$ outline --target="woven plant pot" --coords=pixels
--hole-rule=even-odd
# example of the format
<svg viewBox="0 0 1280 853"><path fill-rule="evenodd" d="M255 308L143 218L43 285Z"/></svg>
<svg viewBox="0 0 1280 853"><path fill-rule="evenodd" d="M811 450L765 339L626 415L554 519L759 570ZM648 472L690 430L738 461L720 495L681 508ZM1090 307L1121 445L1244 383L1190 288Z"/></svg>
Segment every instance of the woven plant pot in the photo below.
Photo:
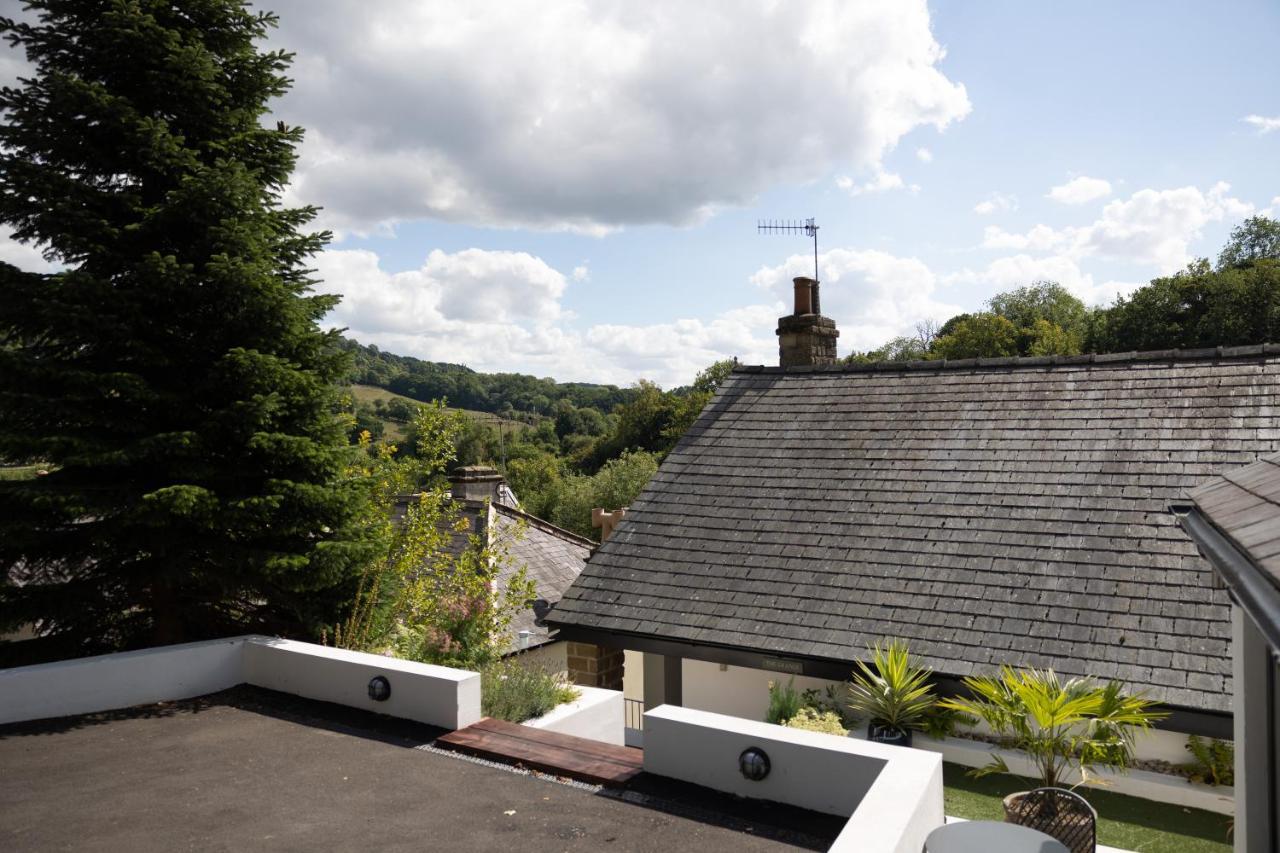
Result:
<svg viewBox="0 0 1280 853"><path fill-rule="evenodd" d="M1040 788L1032 791L1016 792L1007 796L1003 800L1006 822L1038 830L1058 840L1074 853L1095 853L1097 814L1087 801L1074 792L1058 788Z"/></svg>

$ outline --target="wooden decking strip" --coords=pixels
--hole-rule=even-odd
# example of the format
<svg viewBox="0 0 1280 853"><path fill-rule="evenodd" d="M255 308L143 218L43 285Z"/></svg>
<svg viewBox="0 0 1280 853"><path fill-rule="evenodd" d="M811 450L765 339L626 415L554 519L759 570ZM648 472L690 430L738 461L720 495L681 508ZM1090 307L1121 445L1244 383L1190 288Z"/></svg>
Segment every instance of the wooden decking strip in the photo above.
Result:
<svg viewBox="0 0 1280 853"><path fill-rule="evenodd" d="M472 726L446 734L437 739L436 746L492 760L520 764L531 769L601 785L616 787L624 784L642 771L643 765L642 751L529 727L500 720L486 718Z"/></svg>

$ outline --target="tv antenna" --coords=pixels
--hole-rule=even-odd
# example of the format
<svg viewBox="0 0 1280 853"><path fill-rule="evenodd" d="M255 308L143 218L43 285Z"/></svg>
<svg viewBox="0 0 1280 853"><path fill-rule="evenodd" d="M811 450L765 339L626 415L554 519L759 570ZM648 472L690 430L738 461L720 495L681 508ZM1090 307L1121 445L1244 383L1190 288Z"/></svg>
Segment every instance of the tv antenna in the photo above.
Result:
<svg viewBox="0 0 1280 853"><path fill-rule="evenodd" d="M813 239L814 262L814 280L818 281L818 233L819 227L816 223L814 218L808 218L802 223L797 220L758 220L758 233L765 234L779 233L786 234L803 234Z"/></svg>

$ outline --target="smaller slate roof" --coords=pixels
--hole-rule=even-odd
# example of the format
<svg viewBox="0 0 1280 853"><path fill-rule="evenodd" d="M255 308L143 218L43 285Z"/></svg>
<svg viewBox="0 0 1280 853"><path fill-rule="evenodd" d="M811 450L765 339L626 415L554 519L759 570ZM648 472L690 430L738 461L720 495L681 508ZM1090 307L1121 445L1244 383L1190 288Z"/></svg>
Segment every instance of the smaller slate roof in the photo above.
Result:
<svg viewBox="0 0 1280 853"><path fill-rule="evenodd" d="M534 583L536 596L550 606L560 601L563 594L582 571L593 547L594 543L536 517L502 504L493 504L490 526L491 537L509 537L510 563L499 576L499 583L503 583L522 567ZM530 647L553 641L552 633L537 615L540 606L522 611L510 625L514 645L521 630L531 631Z"/></svg>
<svg viewBox="0 0 1280 853"><path fill-rule="evenodd" d="M1231 470L1190 492L1188 496L1205 518L1242 550L1257 567L1266 574L1273 583L1280 587L1280 452L1263 458L1253 464Z"/></svg>

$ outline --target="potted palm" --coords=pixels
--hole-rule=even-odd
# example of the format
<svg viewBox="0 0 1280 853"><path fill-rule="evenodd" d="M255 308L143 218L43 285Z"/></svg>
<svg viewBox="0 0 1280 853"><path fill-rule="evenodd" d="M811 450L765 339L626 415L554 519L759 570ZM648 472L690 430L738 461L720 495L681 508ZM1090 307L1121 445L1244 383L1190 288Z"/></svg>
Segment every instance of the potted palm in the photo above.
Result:
<svg viewBox="0 0 1280 853"><path fill-rule="evenodd" d="M1089 678L1062 679L1051 670L1005 668L995 677L967 677L963 681L971 696L943 700L940 706L982 718L1005 746L1023 751L1035 769L1035 780L1042 789L1069 789L1094 779L1095 769L1126 771L1134 760L1134 735L1166 715L1140 695L1127 695L1119 682L1102 683ZM1094 822L1093 811L1082 798L1067 796L1034 798L1054 813L1049 814L1029 800L1041 791L1023 791L1008 795L1004 802L1006 821L1027 825L1050 822L1070 833L1073 823ZM1003 757L995 753L989 765L969 771L975 776L1011 772ZM1077 802L1079 811L1075 816L1060 814L1064 803Z"/></svg>
<svg viewBox="0 0 1280 853"><path fill-rule="evenodd" d="M931 670L920 665L910 653L906 644L895 640L883 647L878 644L871 649L872 665L857 660L848 691L848 704L853 711L867 716L869 720L868 740L900 746L911 746L912 730L919 728L936 701L930 682Z"/></svg>

